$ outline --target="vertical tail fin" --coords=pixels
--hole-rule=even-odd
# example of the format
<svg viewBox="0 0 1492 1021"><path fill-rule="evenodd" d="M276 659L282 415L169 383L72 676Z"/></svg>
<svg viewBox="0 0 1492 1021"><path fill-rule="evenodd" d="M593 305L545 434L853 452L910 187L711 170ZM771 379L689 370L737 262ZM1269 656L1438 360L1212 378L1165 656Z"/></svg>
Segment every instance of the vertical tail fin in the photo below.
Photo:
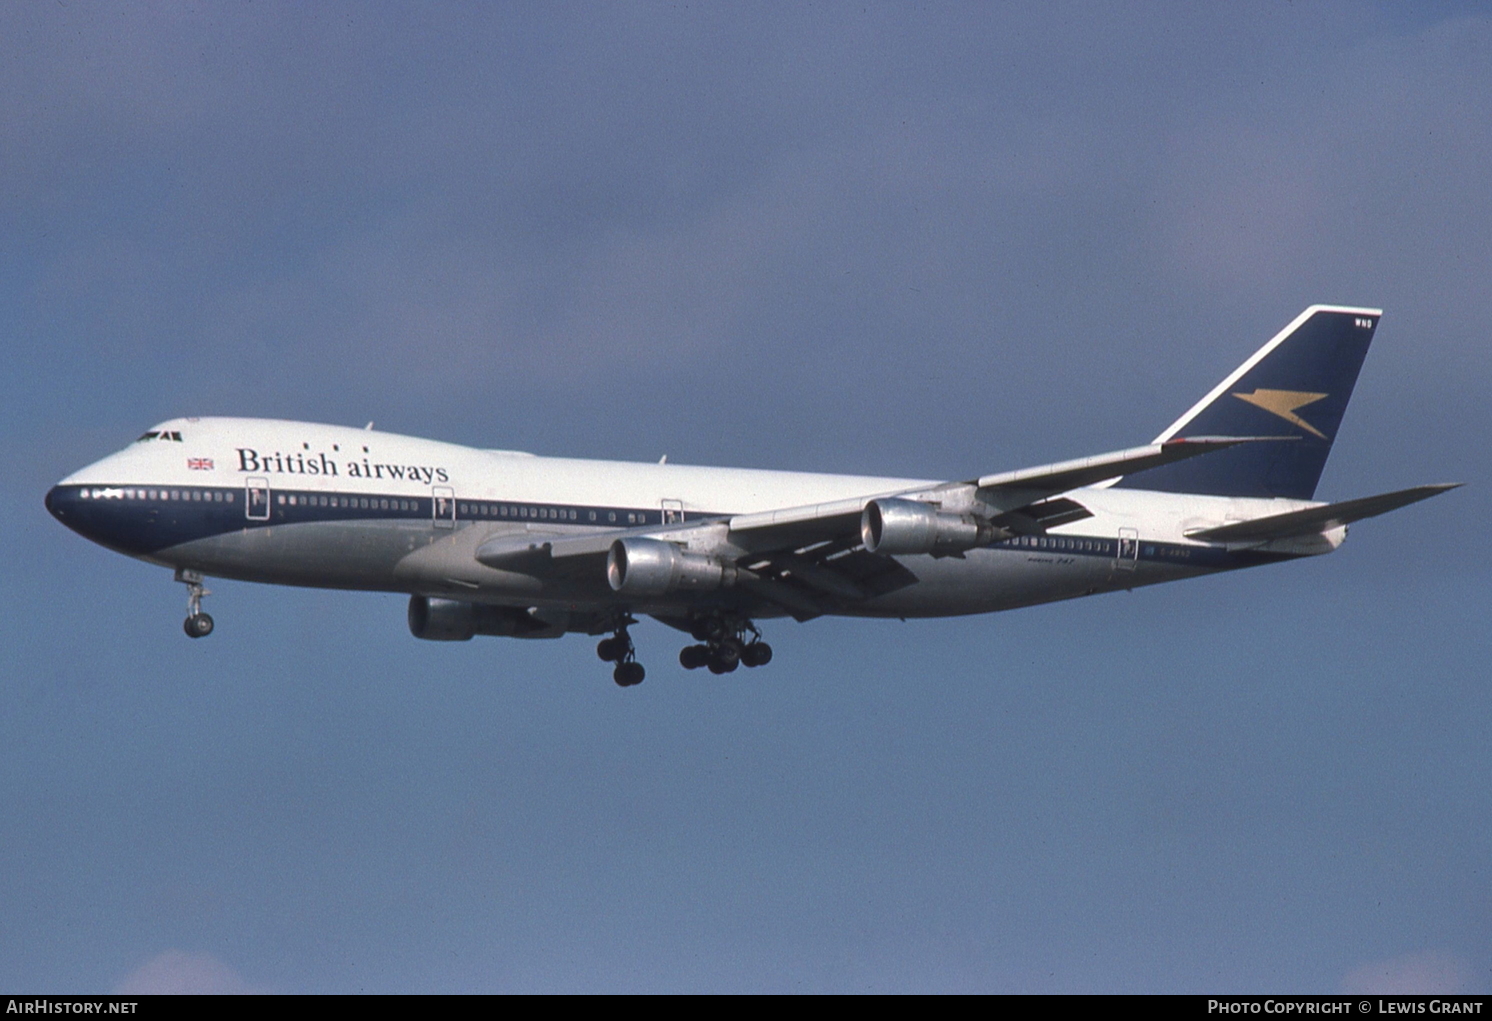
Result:
<svg viewBox="0 0 1492 1021"><path fill-rule="evenodd" d="M1156 441L1207 435L1297 435L1297 442L1245 444L1204 457L1174 463L1123 478L1117 486L1156 491L1231 496L1312 499L1382 312L1377 310L1313 304L1159 436Z"/></svg>

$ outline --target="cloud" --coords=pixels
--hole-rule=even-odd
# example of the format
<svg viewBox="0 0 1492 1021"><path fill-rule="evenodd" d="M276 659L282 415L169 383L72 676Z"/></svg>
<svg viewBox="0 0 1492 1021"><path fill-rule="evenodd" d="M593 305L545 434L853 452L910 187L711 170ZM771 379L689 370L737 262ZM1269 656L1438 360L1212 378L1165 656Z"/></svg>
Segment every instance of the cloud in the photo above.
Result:
<svg viewBox="0 0 1492 1021"><path fill-rule="evenodd" d="M1467 991L1467 964L1461 957L1441 951L1426 951L1362 965L1350 972L1342 979L1342 992L1352 995L1375 994L1394 995L1455 994Z"/></svg>
<svg viewBox="0 0 1492 1021"><path fill-rule="evenodd" d="M252 987L231 967L209 954L195 954L173 949L159 954L126 976L113 991L117 994L157 995L164 994L203 995L239 995L265 992Z"/></svg>

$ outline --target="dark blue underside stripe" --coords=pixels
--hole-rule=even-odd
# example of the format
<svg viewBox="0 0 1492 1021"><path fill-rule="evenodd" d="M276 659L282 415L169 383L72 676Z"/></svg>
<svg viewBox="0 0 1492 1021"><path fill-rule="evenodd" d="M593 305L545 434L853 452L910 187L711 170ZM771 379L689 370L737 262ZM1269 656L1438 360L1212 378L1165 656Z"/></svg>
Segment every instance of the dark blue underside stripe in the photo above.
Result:
<svg viewBox="0 0 1492 1021"><path fill-rule="evenodd" d="M1221 546L1202 546L1139 540L1137 555L1139 561L1161 563L1212 570L1221 570L1291 559L1297 555L1248 550L1229 549ZM991 548L1004 549L1050 558L1079 557L1098 557L1112 560L1118 557L1118 542L1111 538L1063 534L1043 536L1021 537L992 544Z"/></svg>
<svg viewBox="0 0 1492 1021"><path fill-rule="evenodd" d="M255 507L256 517L248 517L249 499L247 489L214 487L58 486L49 491L45 505L61 522L93 540L127 553L147 554L187 542L246 529L288 524L372 521L405 521L435 525L435 499L454 501L454 515L442 507L441 522L506 522L582 526L634 527L663 524L663 509L435 497L273 489L267 507ZM696 521L719 515L670 510L670 521Z"/></svg>
<svg viewBox="0 0 1492 1021"><path fill-rule="evenodd" d="M274 490L266 519L248 518L245 489L213 487L57 486L48 493L45 505L65 525L102 545L130 554L151 554L184 543L250 529L292 524L404 521L436 527L433 497ZM502 522L582 526L634 527L663 524L662 509L455 499L455 523ZM1149 541L1139 542L1138 560L1214 570L1292 559L1293 555ZM1096 557L1116 560L1119 542L1111 537L1072 535L1018 537L992 544L991 548L1055 557ZM671 520L696 521L727 516L717 513L670 511Z"/></svg>

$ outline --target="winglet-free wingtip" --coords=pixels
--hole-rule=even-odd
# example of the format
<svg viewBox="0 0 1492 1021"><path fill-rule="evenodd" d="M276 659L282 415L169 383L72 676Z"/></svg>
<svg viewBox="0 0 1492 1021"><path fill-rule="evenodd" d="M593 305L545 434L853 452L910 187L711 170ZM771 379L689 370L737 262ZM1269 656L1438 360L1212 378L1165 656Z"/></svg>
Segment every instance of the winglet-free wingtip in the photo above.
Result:
<svg viewBox="0 0 1492 1021"><path fill-rule="evenodd" d="M1297 441L1302 437L1290 435L1291 436L1209 436L1175 437L1165 440L1160 443L1163 448L1175 445L1207 445L1223 447L1246 443L1290 441Z"/></svg>
<svg viewBox="0 0 1492 1021"><path fill-rule="evenodd" d="M1466 484L1461 482L1451 483L1425 484L1403 491L1419 494L1414 502L1431 498L1461 487Z"/></svg>

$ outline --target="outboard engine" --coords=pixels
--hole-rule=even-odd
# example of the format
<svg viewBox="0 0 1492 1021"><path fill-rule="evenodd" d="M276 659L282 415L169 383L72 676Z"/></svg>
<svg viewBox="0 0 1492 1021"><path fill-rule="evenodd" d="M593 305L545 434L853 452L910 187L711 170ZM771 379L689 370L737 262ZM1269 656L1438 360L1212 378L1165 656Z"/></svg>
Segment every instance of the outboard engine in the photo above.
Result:
<svg viewBox="0 0 1492 1021"><path fill-rule="evenodd" d="M892 555L955 555L1004 537L1008 533L982 518L969 514L956 514L943 512L928 504L912 500L886 498L869 501L862 512L861 535L865 547L869 552Z"/></svg>
<svg viewBox="0 0 1492 1021"><path fill-rule="evenodd" d="M564 612L545 611L542 619L531 610L474 603L465 601L415 595L410 598L408 617L410 632L417 638L436 641L466 641L477 635L529 638L556 638L565 634L567 621Z"/></svg>
<svg viewBox="0 0 1492 1021"><path fill-rule="evenodd" d="M654 539L630 537L616 540L612 545L607 558L607 578L612 591L631 596L656 596L679 590L694 591L708 591L733 585L737 577L737 568L704 555L688 553L673 543Z"/></svg>

